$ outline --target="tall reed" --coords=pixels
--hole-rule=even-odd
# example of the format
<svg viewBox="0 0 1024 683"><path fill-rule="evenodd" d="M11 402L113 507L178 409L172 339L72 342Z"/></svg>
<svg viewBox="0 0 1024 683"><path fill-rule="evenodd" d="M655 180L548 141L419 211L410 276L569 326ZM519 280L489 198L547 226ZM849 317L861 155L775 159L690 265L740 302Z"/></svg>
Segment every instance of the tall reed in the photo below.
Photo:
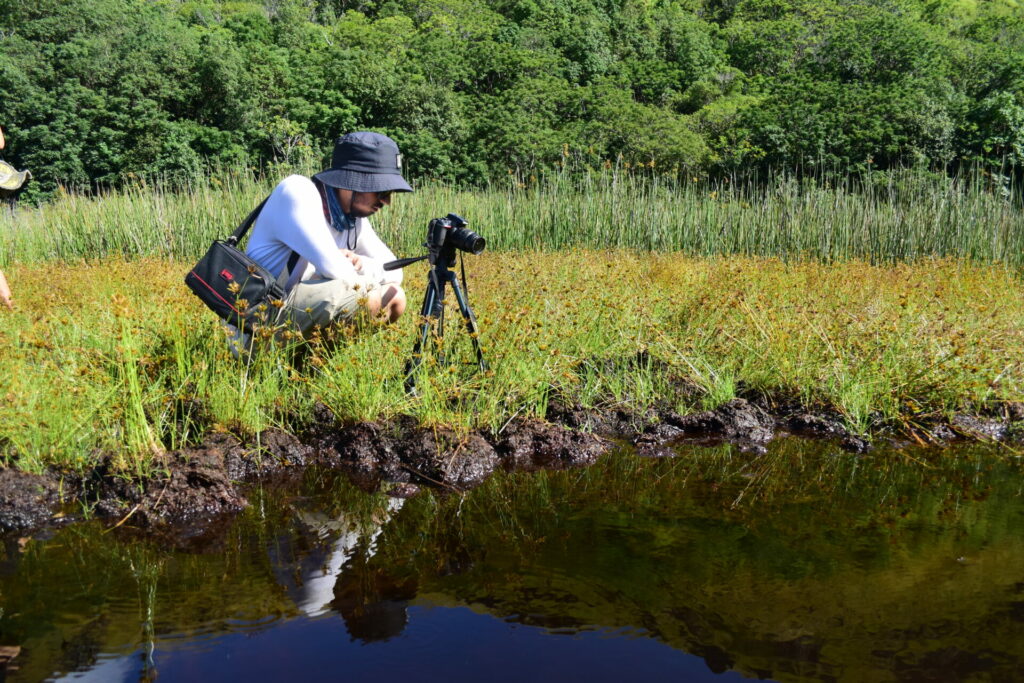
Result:
<svg viewBox="0 0 1024 683"><path fill-rule="evenodd" d="M376 219L378 230L400 255L419 253L429 218L453 211L460 213L498 250L531 249L554 250L575 247L675 251L701 256L734 254L829 261L859 259L881 264L945 255L1017 266L1024 264L1024 216L1016 188L999 185L980 175L952 178L912 171L849 175L832 182L799 179L785 174L741 180L660 179L621 166L605 170L555 173L540 177L515 178L480 189L462 189L443 182L421 181L415 194L401 196ZM92 197L69 194L43 207L0 212L0 267L19 262L90 259L109 256L197 258L213 238L226 236L272 187L277 178L257 177L243 169L218 174L177 193L160 184L139 183L122 190Z"/></svg>

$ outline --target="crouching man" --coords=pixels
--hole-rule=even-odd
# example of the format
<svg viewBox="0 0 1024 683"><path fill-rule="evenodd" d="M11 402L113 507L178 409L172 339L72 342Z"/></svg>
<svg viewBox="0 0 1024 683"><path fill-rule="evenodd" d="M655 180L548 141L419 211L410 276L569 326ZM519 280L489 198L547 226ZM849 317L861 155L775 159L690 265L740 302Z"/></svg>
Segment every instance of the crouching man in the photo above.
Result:
<svg viewBox="0 0 1024 683"><path fill-rule="evenodd" d="M406 297L401 287L402 270L383 271L383 264L396 258L374 231L368 218L391 202L392 193L413 191L401 174L401 158L396 142L384 135L368 131L345 134L335 142L331 167L309 178L299 175L288 176L276 186L256 220L245 253L277 277L292 262L286 286L287 295L276 322L290 325L305 335L334 323L351 320L361 307L372 316L393 322L405 311Z"/></svg>

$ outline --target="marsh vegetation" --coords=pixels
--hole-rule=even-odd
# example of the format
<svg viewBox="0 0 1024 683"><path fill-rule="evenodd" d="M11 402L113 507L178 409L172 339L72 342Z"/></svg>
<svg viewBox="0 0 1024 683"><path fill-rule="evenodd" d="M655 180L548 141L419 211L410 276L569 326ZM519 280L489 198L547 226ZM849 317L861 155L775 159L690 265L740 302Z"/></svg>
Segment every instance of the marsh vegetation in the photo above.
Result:
<svg viewBox="0 0 1024 683"><path fill-rule="evenodd" d="M468 286L493 371L478 375L470 365L427 366L419 397L403 391L402 365L411 351L415 325L408 320L355 335L341 330L335 343L277 347L249 365L232 358L216 320L179 284L189 264L270 186L235 174L183 195L145 186L93 199L73 196L40 208L21 208L0 218L0 261L16 284L21 306L0 325L0 447L8 461L35 472L49 465L87 469L99 453L115 453L120 467L144 473L150 454L196 442L211 430L253 435L270 426L294 430L307 423L314 403L326 404L342 421L381 420L410 414L422 423L497 430L513 416L543 416L552 399L602 407L666 405L682 412L715 407L739 395L834 409L856 434L889 428L926 437L930 424L959 412L1000 415L1021 399L1024 355L1019 269L1022 214L1014 199L994 195L978 183L914 184L911 173L900 184L861 192L781 178L768 188L663 184L621 171L581 181L560 175L475 193L436 183L398 201L382 218L380 230L400 254L418 254L426 221L449 210L460 210L494 247L480 257L467 257ZM418 310L426 268L411 265L405 273L413 310ZM450 359L471 359L465 333L446 337Z"/></svg>

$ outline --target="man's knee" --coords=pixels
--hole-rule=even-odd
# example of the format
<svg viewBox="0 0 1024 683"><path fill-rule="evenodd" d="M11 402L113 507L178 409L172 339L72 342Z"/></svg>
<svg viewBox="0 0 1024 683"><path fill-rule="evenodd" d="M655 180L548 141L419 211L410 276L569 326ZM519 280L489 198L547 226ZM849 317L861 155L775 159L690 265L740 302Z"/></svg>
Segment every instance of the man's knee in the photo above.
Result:
<svg viewBox="0 0 1024 683"><path fill-rule="evenodd" d="M382 315L386 317L390 322L394 322L404 313L406 306L406 296L403 289L395 284L390 284L385 286L384 291L381 297Z"/></svg>
<svg viewBox="0 0 1024 683"><path fill-rule="evenodd" d="M366 294L364 299L359 302L371 316L378 316L381 312L382 307L381 294L376 291L371 291Z"/></svg>
<svg viewBox="0 0 1024 683"><path fill-rule="evenodd" d="M316 327L324 328L332 324L352 320L360 310L366 310L372 315L380 314L380 293L360 282L337 279L316 279L299 283L290 294L281 313L282 320L289 319L294 326L304 334Z"/></svg>

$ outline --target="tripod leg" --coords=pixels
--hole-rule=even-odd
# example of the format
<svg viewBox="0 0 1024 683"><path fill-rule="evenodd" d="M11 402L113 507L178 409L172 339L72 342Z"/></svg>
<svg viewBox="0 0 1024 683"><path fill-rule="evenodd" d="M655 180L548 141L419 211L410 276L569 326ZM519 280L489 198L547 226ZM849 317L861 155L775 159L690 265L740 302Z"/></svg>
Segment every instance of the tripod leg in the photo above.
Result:
<svg viewBox="0 0 1024 683"><path fill-rule="evenodd" d="M454 273L449 273L449 280L455 293L460 309L461 314L465 320L467 329L474 349L476 353L478 364L481 371L486 371L488 367L483 355L481 347L479 343L479 330L475 316L469 305L466 297L459 286L457 278Z"/></svg>
<svg viewBox="0 0 1024 683"><path fill-rule="evenodd" d="M444 364L445 360L443 349L444 321L444 301L446 285L448 278L439 273L437 268L433 268L430 273L429 278L433 285L435 292L433 304L429 317L438 323L435 332L435 348L436 358L439 364Z"/></svg>
<svg viewBox="0 0 1024 683"><path fill-rule="evenodd" d="M413 392L415 388L415 375L422 361L422 353L429 339L430 331L434 315L434 309L439 300L438 294L433 279L429 278L421 311L421 332L414 346L411 358L405 363L405 387L407 392Z"/></svg>
<svg viewBox="0 0 1024 683"><path fill-rule="evenodd" d="M445 310L443 298L444 296L444 283L439 289L438 303L434 317L437 323L435 333L435 346L436 358L439 365L445 365L446 359L443 343L445 316Z"/></svg>

